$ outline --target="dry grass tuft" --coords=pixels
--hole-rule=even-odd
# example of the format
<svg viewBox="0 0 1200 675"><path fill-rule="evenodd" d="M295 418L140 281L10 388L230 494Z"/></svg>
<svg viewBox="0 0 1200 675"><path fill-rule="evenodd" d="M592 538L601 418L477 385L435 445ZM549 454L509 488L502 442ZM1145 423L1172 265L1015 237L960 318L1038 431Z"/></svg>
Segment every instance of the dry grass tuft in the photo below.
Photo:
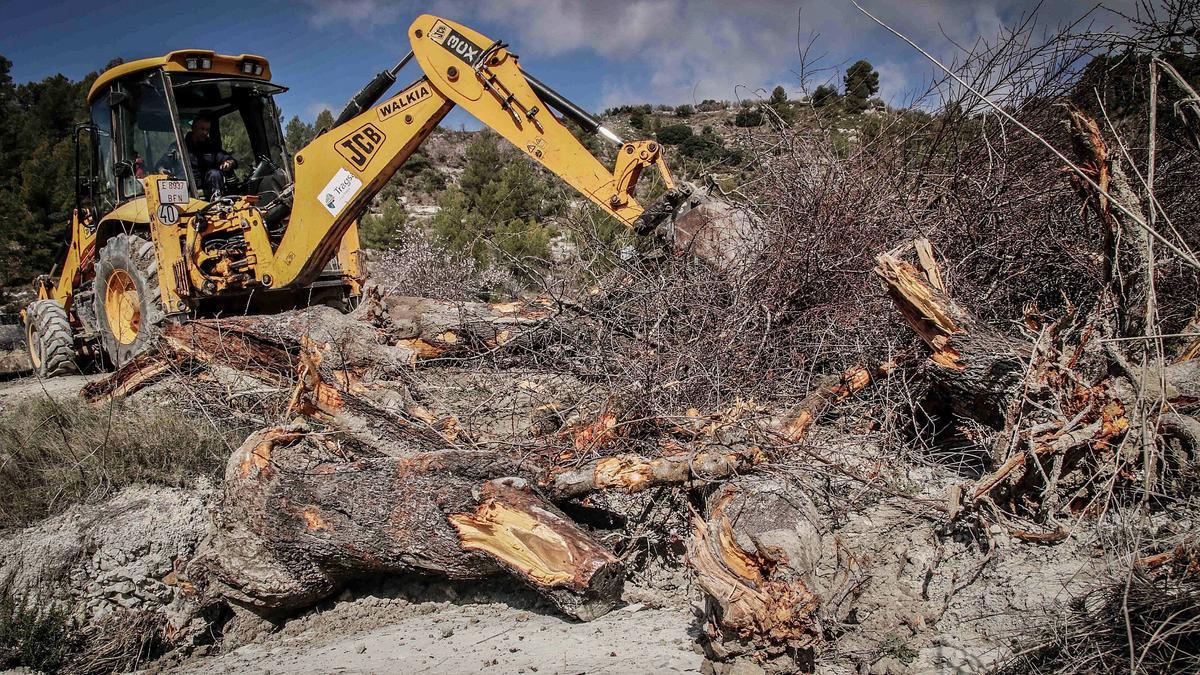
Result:
<svg viewBox="0 0 1200 675"><path fill-rule="evenodd" d="M215 428L208 419L177 408L137 402L118 402L108 406L92 407L79 400L26 400L0 416L0 495L0 529L24 526L36 520L62 511L72 504L97 501L124 487L139 483L182 486L199 476L219 477L231 448L241 440L233 429Z"/></svg>

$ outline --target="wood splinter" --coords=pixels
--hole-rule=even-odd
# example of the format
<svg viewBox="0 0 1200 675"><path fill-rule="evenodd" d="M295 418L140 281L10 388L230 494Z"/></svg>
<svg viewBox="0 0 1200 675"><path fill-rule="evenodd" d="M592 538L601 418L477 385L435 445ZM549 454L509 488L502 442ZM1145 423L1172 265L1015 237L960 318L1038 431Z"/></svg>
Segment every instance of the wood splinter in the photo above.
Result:
<svg viewBox="0 0 1200 675"><path fill-rule="evenodd" d="M450 515L449 520L458 532L463 549L488 553L511 572L552 599L559 608L582 620L591 620L610 611L620 596L623 585L623 566L616 557L589 537L561 512L535 497L522 480L507 478L485 482L480 492L481 503L473 513Z"/></svg>

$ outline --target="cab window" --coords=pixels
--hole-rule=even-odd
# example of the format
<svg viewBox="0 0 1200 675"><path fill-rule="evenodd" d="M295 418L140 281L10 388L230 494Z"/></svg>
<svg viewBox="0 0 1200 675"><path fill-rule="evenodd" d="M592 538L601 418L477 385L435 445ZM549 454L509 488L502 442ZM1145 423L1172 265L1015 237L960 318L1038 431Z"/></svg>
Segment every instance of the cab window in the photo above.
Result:
<svg viewBox="0 0 1200 675"><path fill-rule="evenodd" d="M180 150L161 72L156 71L123 81L120 90L126 97L118 107L118 119L121 130L122 159L133 168L121 181L121 193L126 198L143 194L142 178L152 173L163 173L175 178L188 180L184 158Z"/></svg>
<svg viewBox="0 0 1200 675"><path fill-rule="evenodd" d="M107 96L101 96L93 104L91 110L92 123L94 128L96 148L95 187L95 205L98 217L105 215L115 206L116 194L116 183L114 165L114 142L111 110Z"/></svg>
<svg viewBox="0 0 1200 675"><path fill-rule="evenodd" d="M174 73L170 75L175 105L178 109L182 128L188 129L199 115L215 120L209 137L222 149L236 160L238 172L244 177L261 164L266 167L259 175L277 174L285 180L288 174L279 122L279 114L272 97L287 88L262 81L188 73ZM245 186L253 192L253 186Z"/></svg>

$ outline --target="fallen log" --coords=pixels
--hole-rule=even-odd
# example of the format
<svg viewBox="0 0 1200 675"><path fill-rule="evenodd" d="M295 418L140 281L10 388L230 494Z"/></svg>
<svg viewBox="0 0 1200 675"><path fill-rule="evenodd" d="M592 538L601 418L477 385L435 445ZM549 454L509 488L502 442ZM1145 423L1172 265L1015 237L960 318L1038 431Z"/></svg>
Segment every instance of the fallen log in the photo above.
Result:
<svg viewBox="0 0 1200 675"><path fill-rule="evenodd" d="M579 497L593 492L610 490L628 493L639 492L654 486L724 479L749 470L765 458L760 448L752 446L742 451L723 449L652 458L635 455L620 455L602 458L577 469L554 471L546 482L547 486L557 498Z"/></svg>
<svg viewBox="0 0 1200 675"><path fill-rule="evenodd" d="M357 458L342 451L333 440L309 432L302 424L263 430L251 436L230 458L222 492L212 510L214 532L187 571L188 580L210 596L270 617L303 608L333 594L356 578L383 573L425 573L456 579L481 579L507 570L552 602L563 613L585 621L604 614L618 602L623 588L623 564L564 515L526 489L518 462L492 453L468 451L441 451L405 457Z"/></svg>
<svg viewBox="0 0 1200 675"><path fill-rule="evenodd" d="M683 444L670 436L660 444L662 455L651 457L625 453L599 458L576 467L555 467L541 482L555 497L578 497L592 492L611 490L628 493L638 492L654 486L726 479L751 470L765 461L784 458L790 446L800 442L818 419L831 408L871 384L875 378L866 366L854 366L840 375L823 377L808 395L781 415L760 419L756 411L740 405L722 414L702 416L697 413L685 422L663 425L685 437ZM570 440L573 450L597 451L621 436L618 417L609 410L590 422L562 431L559 436ZM731 429L735 438L721 441L714 438ZM885 374L893 366L886 364L877 370Z"/></svg>
<svg viewBox="0 0 1200 675"><path fill-rule="evenodd" d="M505 351L535 350L562 336L549 326L549 320L560 312L557 303L546 297L502 303L450 302L418 297L385 295L373 290L367 293L363 306L355 313L380 329L390 343L411 351L414 364L418 361Z"/></svg>
<svg viewBox="0 0 1200 675"><path fill-rule="evenodd" d="M394 374L431 359L534 350L562 337L561 329L551 329L549 320L558 313L556 304L545 298L507 303L465 303L401 296L385 296L370 288L362 306L350 315L322 306L276 315L192 320L182 324L166 323L161 327L156 349L129 362L108 377L88 385L82 394L91 401L130 394L155 382L173 368L188 364L221 364L274 384L293 382L304 338L322 355L328 374L342 380L344 388L366 376Z"/></svg>

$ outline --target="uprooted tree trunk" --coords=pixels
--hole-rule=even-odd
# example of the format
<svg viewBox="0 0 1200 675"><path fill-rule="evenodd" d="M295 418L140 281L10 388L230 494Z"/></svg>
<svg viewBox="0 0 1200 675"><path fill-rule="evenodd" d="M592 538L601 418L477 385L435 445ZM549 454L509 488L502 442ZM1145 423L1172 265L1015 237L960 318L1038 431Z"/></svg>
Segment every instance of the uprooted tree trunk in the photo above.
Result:
<svg viewBox="0 0 1200 675"><path fill-rule="evenodd" d="M1012 397L1021 379L1029 352L1027 347L1001 334L975 319L973 315L957 303L941 287L940 275L932 262L922 256L923 271L900 259L898 250L877 257L876 274L883 279L887 292L907 323L932 351L928 373L934 387L940 389L944 399L956 413L994 425L1001 425L1008 412Z"/></svg>
<svg viewBox="0 0 1200 675"><path fill-rule="evenodd" d="M970 513L983 504L995 511L1053 526L1053 531L1014 530L1015 535L1040 542L1065 538L1066 529L1055 525L1055 516L1063 509L1077 511L1094 506L1097 495L1118 483L1134 487L1147 496L1157 493L1162 473L1187 468L1200 450L1195 421L1196 370L1188 360L1172 365L1149 357L1141 331L1155 331L1152 287L1153 251L1143 226L1116 212L1109 197L1081 181L1077 183L1109 234L1105 241L1104 290L1091 315L1032 325L1041 335L1031 346L1004 337L977 320L946 293L926 245L916 244L921 269L902 260L898 251L878 256L876 271L904 319L932 351L927 367L931 382L956 414L997 430L993 453L997 468L966 491L964 503L951 506L954 513ZM1108 153L1095 121L1074 110L1069 112L1078 164L1108 194L1128 205L1138 203L1126 177ZM1068 322L1076 338L1067 345ZM1129 351L1142 354L1138 362L1129 357Z"/></svg>
<svg viewBox="0 0 1200 675"><path fill-rule="evenodd" d="M222 494L213 509L215 532L188 571L189 579L209 595L268 616L303 608L333 594L355 578L382 573L418 572L456 579L479 579L507 571L531 586L567 615L588 621L607 612L619 601L623 584L623 563L555 508L527 489L519 463L494 453L463 451L423 453L408 457L357 458L340 451L335 441L297 426L263 430L251 436L231 457Z"/></svg>

